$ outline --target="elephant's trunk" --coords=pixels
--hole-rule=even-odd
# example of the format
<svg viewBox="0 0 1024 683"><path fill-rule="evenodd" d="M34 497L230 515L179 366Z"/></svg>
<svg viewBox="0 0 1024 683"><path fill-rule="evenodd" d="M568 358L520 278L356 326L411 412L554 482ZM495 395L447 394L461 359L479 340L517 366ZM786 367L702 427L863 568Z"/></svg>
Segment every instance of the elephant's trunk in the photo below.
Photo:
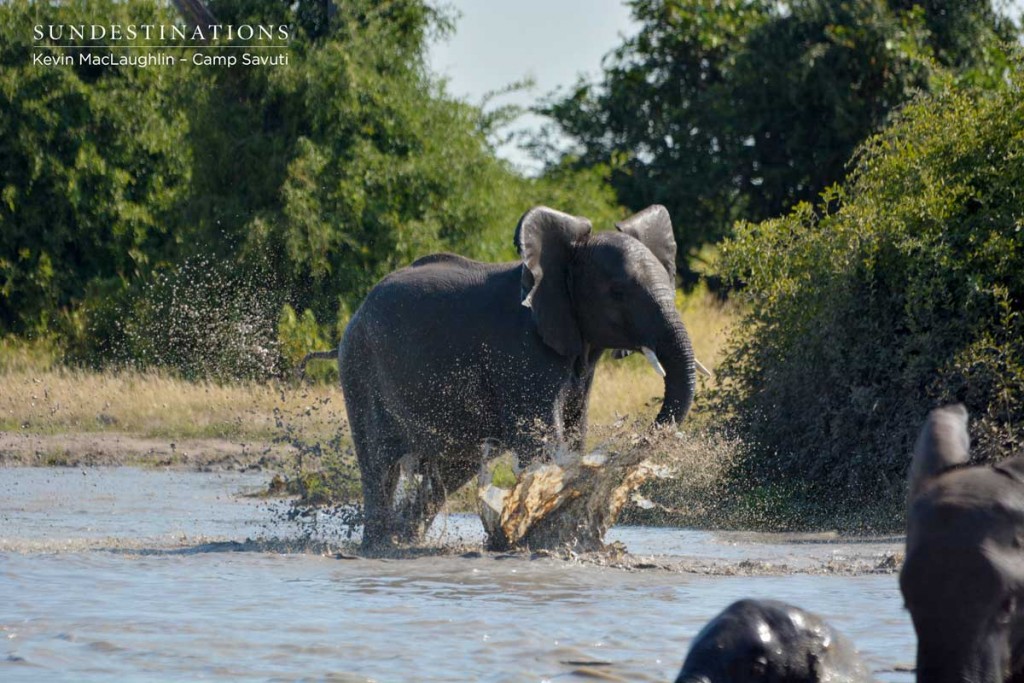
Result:
<svg viewBox="0 0 1024 683"><path fill-rule="evenodd" d="M696 370L695 359L691 341L674 305L673 292L665 296L659 296L658 300L664 321L664 327L653 350L665 371L665 393L662 407L656 419L657 424L681 423L691 407L695 391L696 380L695 376Z"/></svg>

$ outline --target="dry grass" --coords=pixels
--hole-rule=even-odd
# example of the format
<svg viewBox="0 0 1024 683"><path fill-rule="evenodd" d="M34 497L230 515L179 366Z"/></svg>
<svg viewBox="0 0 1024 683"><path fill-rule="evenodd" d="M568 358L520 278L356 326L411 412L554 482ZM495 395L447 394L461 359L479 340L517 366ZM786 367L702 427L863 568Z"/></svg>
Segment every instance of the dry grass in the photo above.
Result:
<svg viewBox="0 0 1024 683"><path fill-rule="evenodd" d="M126 371L97 373L63 368L41 371L18 369L0 374L0 429L49 434L76 432L115 432L154 437L210 437L269 440L279 433L275 423L275 410L291 415L308 415L308 429L328 433L336 429L343 404L340 389L325 385L304 388L298 391L273 384L224 384L187 382L162 373Z"/></svg>
<svg viewBox="0 0 1024 683"><path fill-rule="evenodd" d="M590 403L590 422L596 425L609 424L623 417L643 416L651 419L657 411L664 389L663 381L640 355L635 354L620 361L605 359L598 368ZM692 341L697 359L713 372L724 355L730 328L738 319L739 315L735 304L722 302L702 288L687 297L677 294L677 304ZM713 385L714 380L698 375L698 392Z"/></svg>
<svg viewBox="0 0 1024 683"><path fill-rule="evenodd" d="M337 385L318 384L297 389L283 384L188 382L158 371L110 371L101 373L61 367L53 361L54 354L44 343L31 346L0 340L0 430L18 430L43 434L90 432L118 432L150 437L209 437L268 440L281 433L275 422L275 412L303 423L303 436L330 438L344 418L343 398ZM663 391L663 382L640 356L605 362L599 367L591 402L591 422L596 425L612 423L619 417L652 416ZM698 358L712 370L720 359L728 326L736 318L732 306L719 304L711 295L700 292L679 301L684 320L691 334Z"/></svg>

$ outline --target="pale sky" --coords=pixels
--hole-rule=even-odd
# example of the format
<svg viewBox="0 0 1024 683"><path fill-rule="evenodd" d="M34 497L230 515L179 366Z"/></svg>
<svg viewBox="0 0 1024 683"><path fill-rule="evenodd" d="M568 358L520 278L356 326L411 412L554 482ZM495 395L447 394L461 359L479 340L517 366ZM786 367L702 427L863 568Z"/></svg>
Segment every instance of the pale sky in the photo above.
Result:
<svg viewBox="0 0 1024 683"><path fill-rule="evenodd" d="M636 28L624 3L617 0L448 0L460 14L453 37L432 47L430 57L433 71L448 77L450 93L478 105L486 93L530 76L536 84L530 92L499 98L494 104L532 105L558 87L570 88L581 73L595 79L600 73L602 57L620 44L624 35L632 35ZM505 146L498 154L528 171L537 169L515 147ZM539 116L522 118L517 127L535 127L539 125Z"/></svg>

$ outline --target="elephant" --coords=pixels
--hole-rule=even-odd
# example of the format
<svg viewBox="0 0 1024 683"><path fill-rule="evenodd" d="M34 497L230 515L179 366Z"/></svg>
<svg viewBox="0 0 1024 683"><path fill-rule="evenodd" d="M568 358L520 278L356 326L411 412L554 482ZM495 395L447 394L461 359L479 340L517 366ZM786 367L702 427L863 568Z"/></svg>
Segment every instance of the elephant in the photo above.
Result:
<svg viewBox="0 0 1024 683"><path fill-rule="evenodd" d="M695 638L675 683L862 683L870 680L869 671L851 644L818 616L786 603L772 600L745 599L733 603L706 625Z"/></svg>
<svg viewBox="0 0 1024 683"><path fill-rule="evenodd" d="M909 476L906 552L899 585L917 635L917 680L921 683L1024 683L1024 610L1021 606L1024 586L1024 454L990 465L971 465L967 410L959 404L931 410L915 445Z"/></svg>
<svg viewBox="0 0 1024 683"><path fill-rule="evenodd" d="M483 458L504 450L515 452L519 465L584 447L589 396L597 362L605 350L641 351L664 378L664 398L656 423L681 422L691 407L695 391L695 361L691 341L674 305L676 244L669 213L656 204L616 224L617 231L593 232L590 220L541 206L526 211L515 228L514 241L521 260L507 263L482 263L449 253L429 255L385 277L371 290L349 322L339 348L339 371L362 482L364 502L364 548L420 540L447 497L478 473ZM401 470L417 485L396 496Z"/></svg>

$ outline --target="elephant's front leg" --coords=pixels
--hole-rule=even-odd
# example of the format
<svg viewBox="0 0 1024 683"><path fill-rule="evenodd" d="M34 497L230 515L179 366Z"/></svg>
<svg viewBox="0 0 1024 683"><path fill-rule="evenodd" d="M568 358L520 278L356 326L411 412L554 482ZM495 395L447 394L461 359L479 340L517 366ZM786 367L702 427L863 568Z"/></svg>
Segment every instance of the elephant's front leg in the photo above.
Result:
<svg viewBox="0 0 1024 683"><path fill-rule="evenodd" d="M562 402L564 430L569 447L572 451L581 454L585 447L590 393L597 363L603 351L593 349L589 354L589 358L586 362L581 358L577 362L573 378L566 386Z"/></svg>
<svg viewBox="0 0 1024 683"><path fill-rule="evenodd" d="M563 410L563 419L565 436L569 449L577 453L582 453L585 445L587 430L587 418L589 402L589 382L587 385L570 391L566 399Z"/></svg>

